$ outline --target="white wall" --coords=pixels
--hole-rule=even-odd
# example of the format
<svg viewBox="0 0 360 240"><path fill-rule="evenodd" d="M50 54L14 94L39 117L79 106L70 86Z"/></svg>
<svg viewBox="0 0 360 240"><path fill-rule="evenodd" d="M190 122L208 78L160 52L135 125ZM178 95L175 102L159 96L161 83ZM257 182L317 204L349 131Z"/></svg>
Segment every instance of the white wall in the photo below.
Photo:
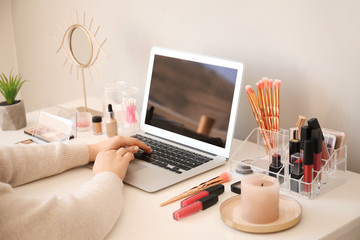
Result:
<svg viewBox="0 0 360 240"><path fill-rule="evenodd" d="M13 73L17 74L17 68L16 55L13 26L11 12L11 7L10 0L1 0L0 3L0 74L4 73L7 77L13 68ZM4 101L4 97L0 94L0 102Z"/></svg>
<svg viewBox="0 0 360 240"><path fill-rule="evenodd" d="M360 73L359 63L360 55L360 28L359 1L320 0L316 1L306 0L230 0L226 1L198 0L171 1L167 0L142 1L138 0L75 1L69 0L59 1L51 0L11 0L18 63L19 69L30 82L24 85L23 94L27 110L33 110L46 106L82 97L81 82L69 75L69 65L63 67L64 54L54 54L59 44L54 40L54 36L61 38L60 24L64 25L62 18L67 17L77 9L81 12L86 11L87 16L94 16L94 25L102 25L98 37L101 42L105 37L109 39L104 48L111 58L100 57L105 68L94 82L87 81L88 95L101 97L103 83L111 77L132 82L142 89L145 79L150 48L154 45L242 61L245 65L244 84L253 84L264 76L281 79L281 128L288 128L294 125L299 114L310 117L317 117L323 127L344 131L347 135L347 142L349 149L349 161L348 168L353 171L360 172L360 162L356 160L360 153L357 125L360 121L359 107ZM243 91L239 110L236 137L244 139L256 125L245 92Z"/></svg>

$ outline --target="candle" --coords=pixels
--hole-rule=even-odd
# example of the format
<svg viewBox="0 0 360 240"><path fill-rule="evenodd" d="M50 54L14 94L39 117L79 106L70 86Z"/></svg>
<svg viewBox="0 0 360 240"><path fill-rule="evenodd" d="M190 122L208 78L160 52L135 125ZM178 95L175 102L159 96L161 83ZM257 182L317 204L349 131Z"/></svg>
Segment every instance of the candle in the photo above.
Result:
<svg viewBox="0 0 360 240"><path fill-rule="evenodd" d="M242 191L241 202L241 215L243 219L251 223L258 224L265 224L273 222L279 218L279 184L276 178L265 175L260 174L258 175L251 175L246 177L242 180L241 193Z"/></svg>

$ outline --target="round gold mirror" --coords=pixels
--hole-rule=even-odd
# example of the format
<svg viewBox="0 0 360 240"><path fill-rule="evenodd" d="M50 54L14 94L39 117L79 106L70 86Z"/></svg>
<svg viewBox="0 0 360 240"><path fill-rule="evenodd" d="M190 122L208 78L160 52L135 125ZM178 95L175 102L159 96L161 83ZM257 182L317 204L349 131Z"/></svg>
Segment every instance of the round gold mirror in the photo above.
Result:
<svg viewBox="0 0 360 240"><path fill-rule="evenodd" d="M80 66L83 67L87 67L91 62L93 55L93 45L90 37L86 29L79 25L73 25L69 33L69 44L70 54L72 57L74 62Z"/></svg>
<svg viewBox="0 0 360 240"><path fill-rule="evenodd" d="M93 21L92 18L87 28L86 23L85 14L84 12L82 24L80 23L79 18L77 11L76 12L76 17L75 21L70 14L70 23L69 25L65 18L64 19L66 29L63 35L62 41L57 41L60 43L60 47L56 50L57 54L62 49L67 58L64 63L64 66L68 61L72 64L70 68L70 74L72 73L73 65L77 68L77 78L79 78L79 71L82 77L84 98L85 107L85 111L88 111L87 106L86 96L85 79L85 70L88 70L88 74L92 80L92 72L91 67L95 72L97 76L98 74L95 66L95 62L99 63L98 59L100 51L106 56L109 57L102 48L105 43L107 39L104 40L101 44L96 40L96 36L99 30L100 26L97 27L97 28L94 34L91 29ZM98 48L94 51L94 46Z"/></svg>

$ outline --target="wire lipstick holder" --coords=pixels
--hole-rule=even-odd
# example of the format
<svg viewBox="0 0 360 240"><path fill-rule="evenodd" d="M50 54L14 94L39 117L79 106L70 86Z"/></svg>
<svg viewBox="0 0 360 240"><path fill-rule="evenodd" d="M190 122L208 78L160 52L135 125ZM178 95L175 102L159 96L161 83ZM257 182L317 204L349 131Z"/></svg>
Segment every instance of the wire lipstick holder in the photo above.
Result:
<svg viewBox="0 0 360 240"><path fill-rule="evenodd" d="M234 153L230 159L230 171L234 174L241 176L245 176L248 174L263 174L272 176L278 179L280 184L280 188L300 196L311 199L321 194L321 189L329 182L329 176L339 170L346 171L347 163L347 146L345 145L337 149L328 149L329 153L329 159L321 159L321 169L319 172L312 169L310 181L309 176L305 176L303 166L298 166L295 161L291 161L289 155L289 131L281 129L277 132L268 131L259 128L255 128ZM300 154L297 155L300 159Z"/></svg>

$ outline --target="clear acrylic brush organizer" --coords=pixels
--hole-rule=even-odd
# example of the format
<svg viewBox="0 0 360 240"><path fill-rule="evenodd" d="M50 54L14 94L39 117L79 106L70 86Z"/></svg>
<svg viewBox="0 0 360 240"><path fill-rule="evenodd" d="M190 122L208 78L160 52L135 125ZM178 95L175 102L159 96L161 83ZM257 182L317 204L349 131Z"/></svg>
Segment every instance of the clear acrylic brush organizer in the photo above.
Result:
<svg viewBox="0 0 360 240"><path fill-rule="evenodd" d="M291 175L295 166L290 162L289 155L289 131L281 129L277 132L274 132L256 128L250 134L237 149L230 159L230 171L234 174L245 176L248 174L263 174L272 176L278 178L281 189L288 191L294 194L309 198L313 198L321 194L321 190L328 182L329 176L339 170L346 171L347 163L347 146L345 145L337 149L328 149L329 153L329 159L321 159L322 165L320 172L313 170L313 180L306 183L303 175L298 179Z"/></svg>

